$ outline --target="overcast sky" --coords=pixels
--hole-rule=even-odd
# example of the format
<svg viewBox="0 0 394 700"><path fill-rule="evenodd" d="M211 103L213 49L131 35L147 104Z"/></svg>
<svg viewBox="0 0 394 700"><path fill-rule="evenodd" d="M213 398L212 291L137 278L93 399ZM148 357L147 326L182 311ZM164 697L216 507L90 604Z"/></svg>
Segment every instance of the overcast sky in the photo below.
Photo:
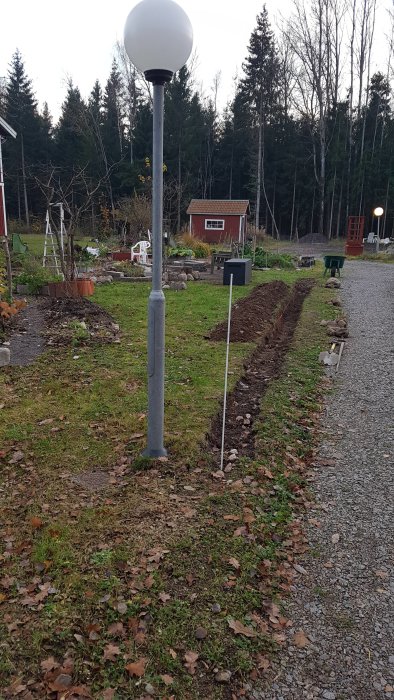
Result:
<svg viewBox="0 0 394 700"><path fill-rule="evenodd" d="M79 87L84 97L88 95L97 77L104 86L109 74L115 42L122 39L125 20L130 9L137 3L132 0L114 0L107 2L96 0L68 0L63 3L53 0L0 0L1 5L0 28L0 77L7 75L9 62L16 47L20 50L24 59L28 75L32 79L40 107L44 100L48 101L51 113L57 119L64 96L67 78L71 77ZM259 0L179 0L189 16L194 28L194 47L198 55L197 79L202 82L205 94L209 93L215 73L220 69L222 76L218 103L222 108L232 96L234 75L241 72L242 61L245 57L250 35L255 26L256 15L262 10L263 2ZM377 43L375 64L385 65L387 51L384 37L387 25L387 15L386 8L392 5L392 0L378 0ZM276 16L289 14L293 0L265 0L272 24Z"/></svg>

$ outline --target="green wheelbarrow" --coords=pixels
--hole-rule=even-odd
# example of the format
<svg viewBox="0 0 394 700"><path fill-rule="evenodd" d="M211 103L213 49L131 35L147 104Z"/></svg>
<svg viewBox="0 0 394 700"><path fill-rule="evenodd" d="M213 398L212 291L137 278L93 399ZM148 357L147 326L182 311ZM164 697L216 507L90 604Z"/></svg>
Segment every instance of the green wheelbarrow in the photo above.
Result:
<svg viewBox="0 0 394 700"><path fill-rule="evenodd" d="M335 277L337 272L340 277L340 270L343 268L345 260L345 256L339 255L327 255L323 257L325 266L324 275L326 275L327 271L331 271L330 272L331 277Z"/></svg>

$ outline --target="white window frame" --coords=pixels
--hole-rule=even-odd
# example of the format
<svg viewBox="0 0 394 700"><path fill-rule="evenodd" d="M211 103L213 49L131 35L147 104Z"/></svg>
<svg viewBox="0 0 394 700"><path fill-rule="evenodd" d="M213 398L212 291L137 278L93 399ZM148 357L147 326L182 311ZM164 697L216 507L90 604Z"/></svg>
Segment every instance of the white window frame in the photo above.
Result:
<svg viewBox="0 0 394 700"><path fill-rule="evenodd" d="M205 219L205 230L218 230L223 231L224 229L225 220L223 219ZM220 224L222 225L209 226L208 227L208 223Z"/></svg>

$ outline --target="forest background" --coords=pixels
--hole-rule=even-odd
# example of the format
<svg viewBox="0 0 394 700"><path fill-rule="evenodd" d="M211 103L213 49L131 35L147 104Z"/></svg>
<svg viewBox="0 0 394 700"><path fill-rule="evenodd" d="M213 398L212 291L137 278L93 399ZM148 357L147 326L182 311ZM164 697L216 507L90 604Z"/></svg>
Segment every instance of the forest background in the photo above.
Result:
<svg viewBox="0 0 394 700"><path fill-rule="evenodd" d="M234 80L234 93L223 112L218 109L219 71L206 97L195 81L196 54L166 88L164 149L165 171L165 227L175 234L187 223L186 210L191 198L250 199L252 225L276 237L293 239L316 232L330 238L345 235L348 215L366 215L368 231L373 229L373 207L384 206L383 236L394 235L394 118L392 111L394 12L387 12L386 37L376 35L377 0L293 0L291 15L272 28L266 7L262 6L245 52L242 74ZM116 45L111 72L104 86L96 81L87 100L82 97L76 81L70 79L58 123L54 123L47 102L40 111L20 50L12 56L7 77L0 82L0 113L19 135L4 143L4 164L8 214L15 230L41 230L49 202L67 201L66 211L80 213L76 220L79 229L96 237L110 236L127 222L136 238L150 225L152 104L150 86L130 63L121 45ZM371 69L374 46L386 41L386 58L373 74Z"/></svg>

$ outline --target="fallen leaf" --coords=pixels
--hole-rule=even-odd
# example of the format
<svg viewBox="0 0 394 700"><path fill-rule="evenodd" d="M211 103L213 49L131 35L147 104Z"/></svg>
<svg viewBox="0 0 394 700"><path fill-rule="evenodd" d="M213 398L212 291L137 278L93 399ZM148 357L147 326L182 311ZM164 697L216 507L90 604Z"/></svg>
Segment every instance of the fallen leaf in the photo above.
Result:
<svg viewBox="0 0 394 700"><path fill-rule="evenodd" d="M229 627L233 630L235 634L240 634L247 637L252 638L257 635L256 631L252 628L248 627L244 625L239 621L233 619L229 619L228 622Z"/></svg>
<svg viewBox="0 0 394 700"><path fill-rule="evenodd" d="M104 660L115 661L116 661L116 657L120 655L122 653L121 652L118 646L111 643L110 643L104 648L104 652L103 656Z"/></svg>
<svg viewBox="0 0 394 700"><path fill-rule="evenodd" d="M114 700L115 696L115 689L111 688L108 688L104 690L102 696L102 700Z"/></svg>
<svg viewBox="0 0 394 700"><path fill-rule="evenodd" d="M170 656L175 660L177 658L177 654L176 651L171 648L170 647L169 652Z"/></svg>
<svg viewBox="0 0 394 700"><path fill-rule="evenodd" d="M240 564L238 560L234 558L230 558L228 561L228 562L234 569L239 570L240 568Z"/></svg>
<svg viewBox="0 0 394 700"><path fill-rule="evenodd" d="M258 669L265 671L269 668L270 664L270 660L266 657L260 654L257 657L257 663Z"/></svg>
<svg viewBox="0 0 394 700"><path fill-rule="evenodd" d="M43 671L49 672L59 667L59 663L57 662L53 656L51 656L41 662L40 665Z"/></svg>
<svg viewBox="0 0 394 700"><path fill-rule="evenodd" d="M168 594L164 592L161 592L158 597L159 597L160 601L164 604L169 600L171 599L171 596Z"/></svg>
<svg viewBox="0 0 394 700"><path fill-rule="evenodd" d="M150 590L153 587L154 583L154 577L151 575L147 577L144 582L144 586Z"/></svg>
<svg viewBox="0 0 394 700"><path fill-rule="evenodd" d="M331 540L333 544L337 544L339 542L340 536L338 533L332 535Z"/></svg>
<svg viewBox="0 0 394 700"><path fill-rule="evenodd" d="M174 679L171 675L165 674L163 675L160 676L160 677L165 685L167 686L172 684Z"/></svg>
<svg viewBox="0 0 394 700"><path fill-rule="evenodd" d="M293 642L296 647L300 648L304 648L310 644L310 642L303 630L299 630L294 636L293 638Z"/></svg>
<svg viewBox="0 0 394 700"><path fill-rule="evenodd" d="M107 633L111 636L124 636L125 633L123 623L121 622L113 622L109 627L107 631Z"/></svg>
<svg viewBox="0 0 394 700"><path fill-rule="evenodd" d="M129 438L130 441L134 441L144 437L145 433L141 433L143 432L139 433L136 433L132 434Z"/></svg>
<svg viewBox="0 0 394 700"><path fill-rule="evenodd" d="M234 515L228 514L230 515L225 515L224 514L223 519L227 521L231 521L236 522L240 520L240 517L236 515Z"/></svg>
<svg viewBox="0 0 394 700"><path fill-rule="evenodd" d="M142 677L143 676L145 672L145 668L148 660L147 658L142 658L137 661L133 663L129 663L129 664L125 666L125 668L128 672L130 676Z"/></svg>
<svg viewBox="0 0 394 700"><path fill-rule="evenodd" d="M189 651L185 653L184 657L185 663L184 665L191 675L194 675L196 671L196 664L199 657L198 653L191 651Z"/></svg>
<svg viewBox="0 0 394 700"><path fill-rule="evenodd" d="M38 517L32 517L30 521L31 526L35 529L38 529L42 527L43 523L43 521Z"/></svg>
<svg viewBox="0 0 394 700"><path fill-rule="evenodd" d="M4 593L0 593L0 604L4 602L7 598L7 597Z"/></svg>
<svg viewBox="0 0 394 700"><path fill-rule="evenodd" d="M24 456L24 454L22 451L18 450L14 452L10 460L9 459L9 464L15 464L23 460Z"/></svg>

